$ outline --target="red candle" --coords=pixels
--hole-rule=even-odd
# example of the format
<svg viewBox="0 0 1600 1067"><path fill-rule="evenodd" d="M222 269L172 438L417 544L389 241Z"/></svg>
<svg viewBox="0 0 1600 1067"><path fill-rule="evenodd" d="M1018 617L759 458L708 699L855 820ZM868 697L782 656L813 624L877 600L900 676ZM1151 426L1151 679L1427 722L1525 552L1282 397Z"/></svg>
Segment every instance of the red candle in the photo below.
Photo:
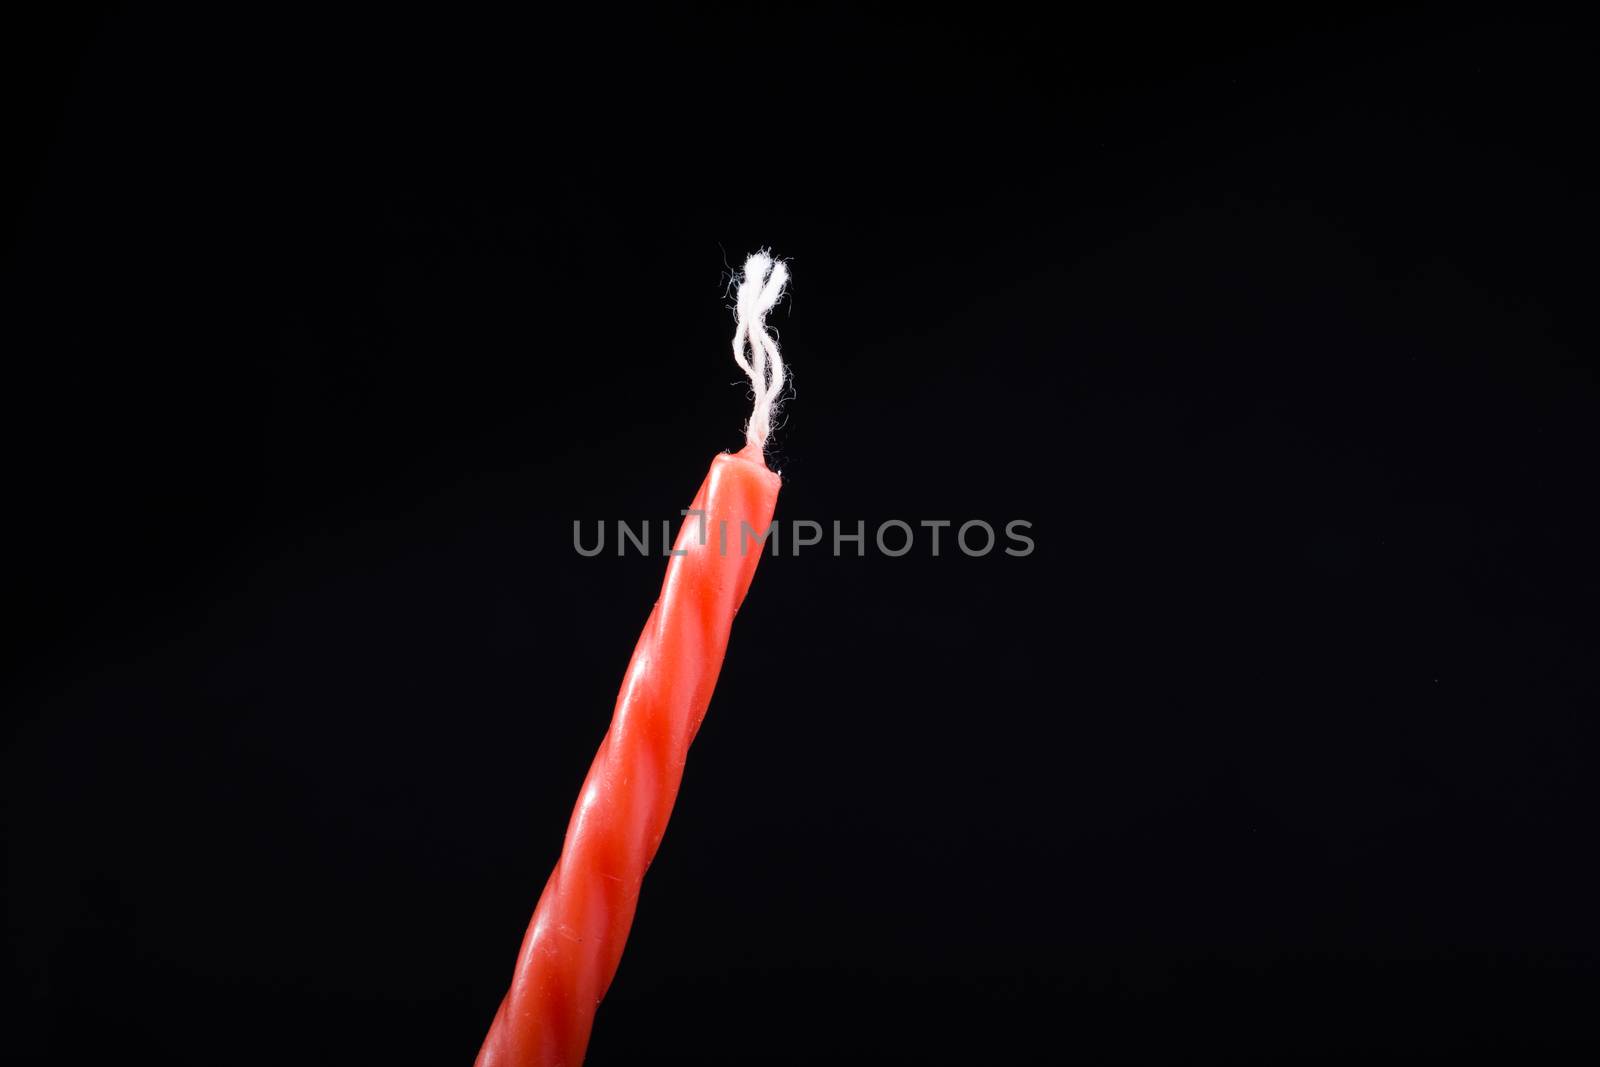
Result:
<svg viewBox="0 0 1600 1067"><path fill-rule="evenodd" d="M749 535L769 529L781 481L762 458L772 406L783 386L782 363L761 319L780 296L787 277L784 267L762 255L749 258L739 293L735 355L755 384L756 404L742 452L716 456L678 535L660 595L644 627L624 677L611 722L582 787L558 861L537 904L520 950L513 978L477 1058L478 1067L575 1067L582 1062L596 1010L618 967L646 870L661 842L681 780L687 752L707 709L726 649L733 618L744 598L761 555L761 542Z"/></svg>

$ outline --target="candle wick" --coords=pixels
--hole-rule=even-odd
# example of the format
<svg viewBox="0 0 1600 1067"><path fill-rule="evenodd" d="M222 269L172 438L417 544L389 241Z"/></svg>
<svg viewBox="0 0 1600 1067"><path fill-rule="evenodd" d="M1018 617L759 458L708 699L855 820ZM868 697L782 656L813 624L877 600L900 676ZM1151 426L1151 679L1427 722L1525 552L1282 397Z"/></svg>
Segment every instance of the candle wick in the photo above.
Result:
<svg viewBox="0 0 1600 1067"><path fill-rule="evenodd" d="M747 442L764 451L772 426L772 420L785 384L785 370L776 340L766 326L765 317L781 298L788 280L788 270L784 263L763 250L748 257L738 283L736 310L737 321L733 344L734 359L750 378L753 390L753 411L746 428Z"/></svg>

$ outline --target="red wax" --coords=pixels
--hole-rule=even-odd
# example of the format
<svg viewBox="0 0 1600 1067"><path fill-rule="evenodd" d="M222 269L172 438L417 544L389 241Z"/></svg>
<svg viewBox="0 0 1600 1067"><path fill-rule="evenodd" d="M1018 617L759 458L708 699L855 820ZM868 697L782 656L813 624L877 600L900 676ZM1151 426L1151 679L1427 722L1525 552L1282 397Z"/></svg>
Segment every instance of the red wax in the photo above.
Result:
<svg viewBox="0 0 1600 1067"><path fill-rule="evenodd" d="M596 1010L616 971L633 917L644 874L662 839L679 786L687 752L705 714L723 660L732 621L746 593L763 550L753 535L769 529L781 479L766 467L760 449L752 443L739 453L717 456L691 507L706 516L687 515L678 536L661 593L644 627L623 680L608 732L596 753L568 827L560 857L537 904L519 954L513 978L476 1060L478 1067L575 1067L582 1062Z"/></svg>

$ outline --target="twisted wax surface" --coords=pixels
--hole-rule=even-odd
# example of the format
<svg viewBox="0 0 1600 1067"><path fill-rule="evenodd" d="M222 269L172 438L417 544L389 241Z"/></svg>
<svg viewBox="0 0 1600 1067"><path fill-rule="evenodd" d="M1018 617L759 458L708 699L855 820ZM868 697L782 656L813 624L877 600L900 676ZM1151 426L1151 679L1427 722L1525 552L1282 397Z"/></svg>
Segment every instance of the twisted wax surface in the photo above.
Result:
<svg viewBox="0 0 1600 1067"><path fill-rule="evenodd" d="M616 972L636 908L643 877L661 842L679 786L688 750L706 712L724 656L732 621L746 593L763 550L757 537L770 526L781 478L766 467L760 447L752 443L739 453L717 456L691 507L706 517L688 514L680 530L661 593L639 639L623 681L609 729L596 754L566 832L562 853L538 902L518 956L513 978L476 1060L477 1067L575 1067L582 1062L597 1007Z"/></svg>

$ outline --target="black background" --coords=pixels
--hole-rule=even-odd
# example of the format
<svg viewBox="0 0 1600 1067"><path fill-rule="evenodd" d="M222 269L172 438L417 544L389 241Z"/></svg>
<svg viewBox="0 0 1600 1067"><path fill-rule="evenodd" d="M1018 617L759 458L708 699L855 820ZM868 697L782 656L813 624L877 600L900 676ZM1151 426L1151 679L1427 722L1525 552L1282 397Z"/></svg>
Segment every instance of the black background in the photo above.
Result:
<svg viewBox="0 0 1600 1067"><path fill-rule="evenodd" d="M676 517L717 451L739 446L748 397L729 355L728 269L763 245L791 260L793 295L775 319L797 384L775 447L782 520L1031 520L1033 556L783 557L762 563L591 1048L590 1063L1271 1063L1493 1058L1578 1061L1595 1052L1595 460L1593 42L1559 19L1445 8L1392 14L1045 14L983 5L959 13L739 8L649 15L232 12L9 15L4 47L9 150L4 291L7 930L14 983L8 1062L468 1064L484 1034L664 565L660 558L577 557L571 523Z"/></svg>

